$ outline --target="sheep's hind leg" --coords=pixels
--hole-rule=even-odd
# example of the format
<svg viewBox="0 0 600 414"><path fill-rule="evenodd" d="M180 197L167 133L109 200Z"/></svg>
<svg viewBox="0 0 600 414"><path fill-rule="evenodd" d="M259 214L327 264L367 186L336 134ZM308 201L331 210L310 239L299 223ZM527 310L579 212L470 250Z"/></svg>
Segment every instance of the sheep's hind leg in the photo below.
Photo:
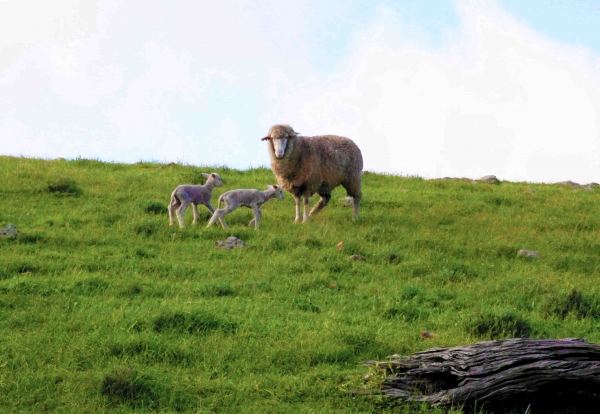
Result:
<svg viewBox="0 0 600 414"><path fill-rule="evenodd" d="M180 229L185 227L184 220L184 214L190 203L189 201L183 200L182 202L181 200L181 204L178 209L177 207L176 213L178 220Z"/></svg>
<svg viewBox="0 0 600 414"><path fill-rule="evenodd" d="M361 197L361 195L353 197L353 218L354 220L358 219L358 214Z"/></svg>
<svg viewBox="0 0 600 414"><path fill-rule="evenodd" d="M212 219L211 220L215 221L218 219L224 228L228 227L224 219L224 216L230 213L238 207L234 205L230 205L225 202L225 206L223 209L219 209L215 210L215 214L214 214Z"/></svg>
<svg viewBox="0 0 600 414"><path fill-rule="evenodd" d="M223 218L224 214L224 212L222 209L218 209L214 211L213 215L209 221L207 225L207 227L209 227L213 225L216 221L218 221L222 224L223 228L227 228L227 226Z"/></svg>
<svg viewBox="0 0 600 414"><path fill-rule="evenodd" d="M169 223L169 224L172 228L174 225L174 219L173 214L174 216L174 210L175 210L181 205L179 201L176 199L172 200L168 207Z"/></svg>
<svg viewBox="0 0 600 414"><path fill-rule="evenodd" d="M320 199L313 207L309 215L313 215L317 213L323 209L328 203L331 197L331 193L320 193Z"/></svg>
<svg viewBox="0 0 600 414"><path fill-rule="evenodd" d="M359 174L358 177L348 183L342 183L342 186L346 189L347 195L353 198L353 218L354 220L358 219L358 214L360 202L362 198L361 183L361 177Z"/></svg>

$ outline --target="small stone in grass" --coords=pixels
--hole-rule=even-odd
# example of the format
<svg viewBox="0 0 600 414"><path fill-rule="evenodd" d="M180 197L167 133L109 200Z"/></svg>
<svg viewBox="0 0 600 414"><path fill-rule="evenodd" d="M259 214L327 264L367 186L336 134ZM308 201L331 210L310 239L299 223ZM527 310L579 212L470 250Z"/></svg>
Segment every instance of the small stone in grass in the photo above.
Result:
<svg viewBox="0 0 600 414"><path fill-rule="evenodd" d="M534 258L539 257L539 254L536 252L532 250L520 249L517 254L518 256L522 256L528 258Z"/></svg>

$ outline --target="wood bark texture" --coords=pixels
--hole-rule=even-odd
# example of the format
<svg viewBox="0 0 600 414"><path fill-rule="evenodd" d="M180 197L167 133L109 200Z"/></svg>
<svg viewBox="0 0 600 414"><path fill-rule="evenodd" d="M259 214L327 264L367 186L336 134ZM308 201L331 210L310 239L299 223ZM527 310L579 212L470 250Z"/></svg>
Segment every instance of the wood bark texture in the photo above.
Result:
<svg viewBox="0 0 600 414"><path fill-rule="evenodd" d="M518 338L482 342L471 345L449 348L434 348L407 356L393 355L385 362L367 361L363 365L379 367L388 375L382 385L383 395L419 402L426 402L433 406L443 406L479 403L494 404L516 398L522 398L542 390L589 390L597 392L600 388L600 345L588 343L583 339L570 338L557 340Z"/></svg>

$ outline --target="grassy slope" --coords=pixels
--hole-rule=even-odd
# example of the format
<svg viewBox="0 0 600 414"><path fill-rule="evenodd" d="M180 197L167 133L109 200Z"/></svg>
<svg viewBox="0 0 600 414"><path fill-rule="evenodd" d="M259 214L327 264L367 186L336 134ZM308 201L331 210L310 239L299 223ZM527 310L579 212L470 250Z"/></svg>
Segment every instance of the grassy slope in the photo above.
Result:
<svg viewBox="0 0 600 414"><path fill-rule="evenodd" d="M592 342L600 342L599 272L598 191L574 191L569 187L528 183L476 184L458 181L435 181L365 173L360 221L352 222L350 208L342 208L343 189L335 190L330 206L305 225L293 223L293 197L267 202L258 232L244 226L251 218L250 210L241 208L227 217L230 229L204 228L209 212L201 207L201 225L182 230L168 228L167 214L151 212L166 206L171 190L180 183L200 183L202 172L220 172L226 186L214 191L213 202L221 192L235 188L260 188L275 181L270 169L236 170L142 163L134 165L111 164L87 160L53 161L0 157L0 226L13 222L23 233L17 241L0 240L0 410L14 411L127 412L140 407L164 411L235 412L366 412L387 410L377 400L346 396L347 377L365 374L359 361L384 358L391 353L407 354L435 346L450 346L509 336L553 337L585 337ZM77 197L48 192L48 184L70 178L82 192ZM227 251L215 248L215 241L233 234L249 244L245 250ZM520 248L537 250L542 256L532 261L515 257ZM419 339L422 330L436 333L434 339ZM348 257L355 253L368 260L355 262ZM394 409L410 412L418 408L401 406ZM343 251L334 247L344 240Z"/></svg>

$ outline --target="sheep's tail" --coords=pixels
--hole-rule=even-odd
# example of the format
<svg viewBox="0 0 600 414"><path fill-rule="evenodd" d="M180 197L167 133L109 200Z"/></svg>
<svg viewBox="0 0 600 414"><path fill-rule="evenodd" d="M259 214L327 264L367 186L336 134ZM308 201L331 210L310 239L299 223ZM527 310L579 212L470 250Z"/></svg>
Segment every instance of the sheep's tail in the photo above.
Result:
<svg viewBox="0 0 600 414"><path fill-rule="evenodd" d="M175 205L178 201L180 201L176 195L174 191L171 196L170 204L171 206Z"/></svg>

